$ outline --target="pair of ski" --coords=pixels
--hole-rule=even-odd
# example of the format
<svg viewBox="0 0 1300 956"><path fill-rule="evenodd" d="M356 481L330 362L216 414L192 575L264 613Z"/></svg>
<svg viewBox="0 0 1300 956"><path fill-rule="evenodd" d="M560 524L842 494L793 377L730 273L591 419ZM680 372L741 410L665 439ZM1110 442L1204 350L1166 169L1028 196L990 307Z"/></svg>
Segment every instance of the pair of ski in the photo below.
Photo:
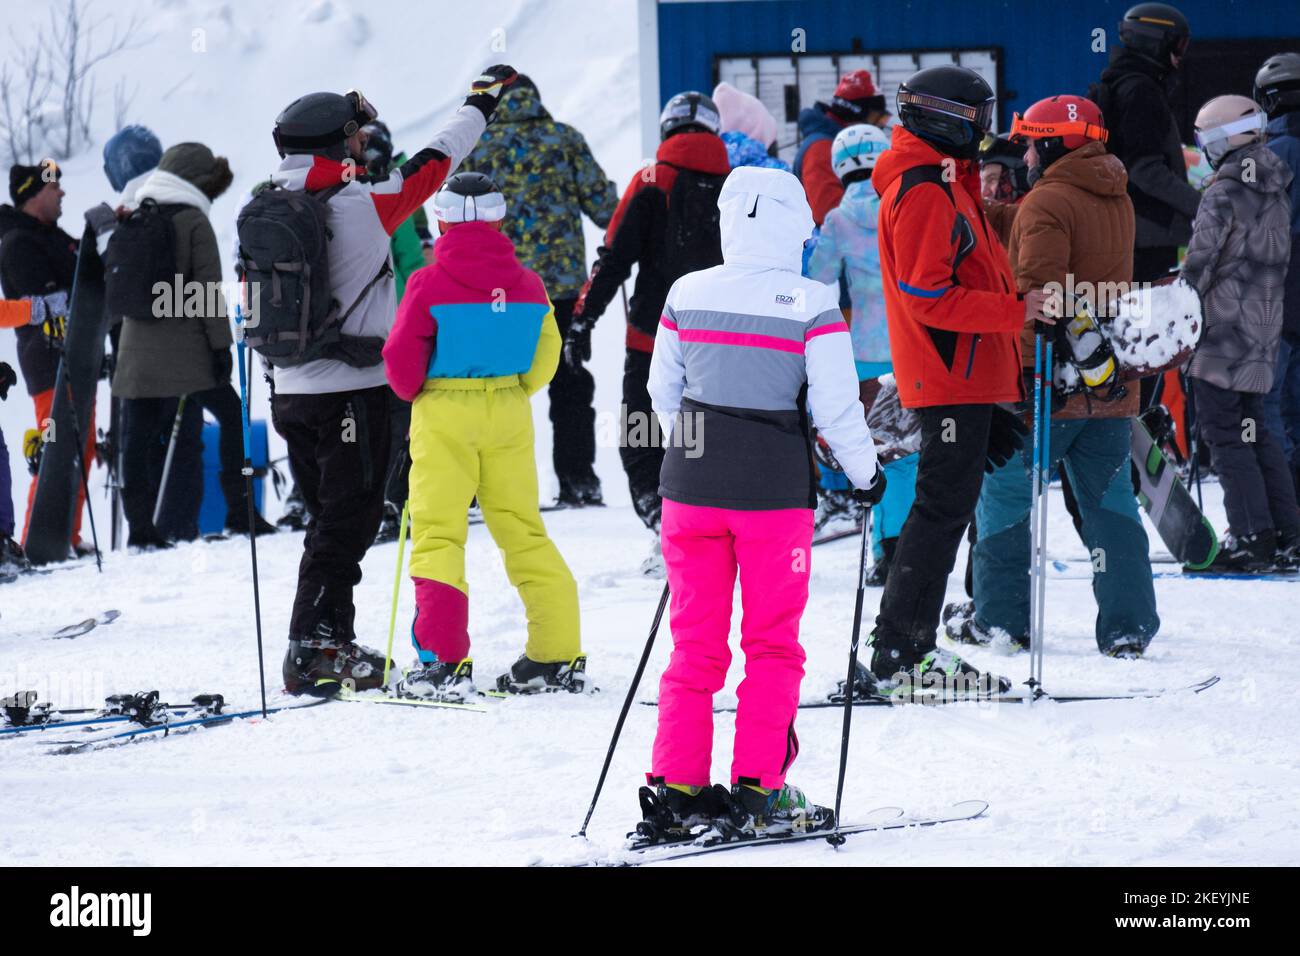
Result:
<svg viewBox="0 0 1300 956"><path fill-rule="evenodd" d="M237 721L326 703L326 699L314 699L258 709L231 712L226 710L223 696L219 694L196 695L189 704L173 705L160 701L157 690L138 694L116 695L107 699L105 707L97 710L85 709L61 710L36 703L36 692L25 692L1 702L9 723L0 729L0 735L20 737L39 732L80 728L86 736L51 741L53 754L80 753L117 746L150 736L167 736L205 727L224 725ZM133 724L125 730L113 725Z"/></svg>
<svg viewBox="0 0 1300 956"><path fill-rule="evenodd" d="M1159 698L1184 693L1198 694L1221 682L1217 675L1186 686L1169 689L1135 689L1109 692L1056 694L1050 693L1016 693L977 695L970 694L960 695L944 694L940 689L929 693L921 691L909 696L879 697L856 697L852 702L852 707L874 707L933 706L955 704L1007 704L1037 702L1072 703ZM843 693L833 693L825 700L799 703L798 710L837 709L844 707ZM713 708L713 713L734 713L738 708L734 705ZM643 706L657 707L658 701L640 701Z"/></svg>
<svg viewBox="0 0 1300 956"><path fill-rule="evenodd" d="M607 866L630 867L697 857L736 850L823 840L833 845L840 845L847 837L867 833L937 826L942 824L975 820L983 816L990 805L982 800L970 800L955 804L946 811L927 816L908 815L902 808L884 807L870 811L862 821L833 828L740 836L734 833L729 837L715 828L702 827L699 834L687 840L628 847L567 865L573 866Z"/></svg>

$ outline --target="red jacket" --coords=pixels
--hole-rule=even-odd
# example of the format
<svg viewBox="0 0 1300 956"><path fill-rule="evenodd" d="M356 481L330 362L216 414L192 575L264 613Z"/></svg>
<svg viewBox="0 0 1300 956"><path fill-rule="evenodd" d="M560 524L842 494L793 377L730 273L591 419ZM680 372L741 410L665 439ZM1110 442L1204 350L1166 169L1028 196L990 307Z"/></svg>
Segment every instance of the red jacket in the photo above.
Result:
<svg viewBox="0 0 1300 956"><path fill-rule="evenodd" d="M822 139L811 143L804 154L801 169L801 177L813 216L815 225L821 226L829 212L838 206L844 195L844 187L831 164L832 139Z"/></svg>
<svg viewBox="0 0 1300 956"><path fill-rule="evenodd" d="M892 356L902 404L907 407L1008 402L1022 399L1018 339L1024 320L1024 305L1018 296L1006 251L983 214L976 164L949 159L902 127L894 127L891 148L880 156L871 180L880 197L879 248Z"/></svg>

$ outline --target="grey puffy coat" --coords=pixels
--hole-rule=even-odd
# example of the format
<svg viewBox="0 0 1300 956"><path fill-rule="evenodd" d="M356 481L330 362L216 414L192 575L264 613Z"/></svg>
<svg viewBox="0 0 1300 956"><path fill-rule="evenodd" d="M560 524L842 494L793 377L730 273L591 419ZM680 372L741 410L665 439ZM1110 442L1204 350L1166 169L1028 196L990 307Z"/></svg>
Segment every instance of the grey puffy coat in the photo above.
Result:
<svg viewBox="0 0 1300 956"><path fill-rule="evenodd" d="M1270 391L1284 316L1284 285L1289 260L1291 208L1287 188L1293 176L1287 165L1261 142L1231 152L1207 189L1197 214L1181 275L1203 296L1205 331L1188 368L1188 374L1225 389L1254 393Z"/></svg>

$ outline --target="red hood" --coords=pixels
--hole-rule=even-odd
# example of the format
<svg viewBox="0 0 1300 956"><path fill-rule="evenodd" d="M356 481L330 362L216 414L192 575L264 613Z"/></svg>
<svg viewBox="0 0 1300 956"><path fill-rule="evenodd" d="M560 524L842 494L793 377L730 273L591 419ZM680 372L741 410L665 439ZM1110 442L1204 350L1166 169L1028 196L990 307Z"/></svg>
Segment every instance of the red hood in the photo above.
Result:
<svg viewBox="0 0 1300 956"><path fill-rule="evenodd" d="M978 167L973 161L953 160L901 126L894 126L890 149L881 154L872 173L871 181L878 195L883 196L891 184L910 168L926 165L940 165L947 161L956 163L958 180L970 195L977 200L980 195Z"/></svg>
<svg viewBox="0 0 1300 956"><path fill-rule="evenodd" d="M702 173L726 176L730 171L730 165L725 145L719 136L705 132L678 133L660 143L656 153L656 160Z"/></svg>
<svg viewBox="0 0 1300 956"><path fill-rule="evenodd" d="M522 277L523 267L517 260L513 243L509 238L489 224L482 222L469 222L453 226L435 242L436 264L462 285L479 290L514 287Z"/></svg>

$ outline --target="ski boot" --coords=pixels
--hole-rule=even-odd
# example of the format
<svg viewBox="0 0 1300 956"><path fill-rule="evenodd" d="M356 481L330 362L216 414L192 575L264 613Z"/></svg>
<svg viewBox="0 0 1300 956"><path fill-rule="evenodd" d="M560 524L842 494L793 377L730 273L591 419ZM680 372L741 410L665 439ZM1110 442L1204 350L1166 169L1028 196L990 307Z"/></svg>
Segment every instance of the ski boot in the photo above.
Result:
<svg viewBox="0 0 1300 956"><path fill-rule="evenodd" d="M1183 574L1216 574L1248 576L1274 573L1280 570L1275 559L1277 548L1277 535L1270 529L1238 538L1229 533L1224 538L1220 550L1210 565L1202 569L1183 568Z"/></svg>
<svg viewBox="0 0 1300 956"><path fill-rule="evenodd" d="M437 661L420 664L406 673L396 686L397 696L440 701L467 701L479 696L473 681L473 659L467 658L460 661Z"/></svg>
<svg viewBox="0 0 1300 956"><path fill-rule="evenodd" d="M1289 571L1300 570L1300 532L1277 532L1276 539L1275 565L1281 570Z"/></svg>
<svg viewBox="0 0 1300 956"><path fill-rule="evenodd" d="M943 613L945 633L948 638L957 643L988 647L996 644L1001 645L1005 644L1013 653L1029 649L1030 639L1028 635L1009 635L1004 629L984 626L979 622L975 613L973 600L959 603L951 603L946 606Z"/></svg>
<svg viewBox="0 0 1300 956"><path fill-rule="evenodd" d="M128 549L142 553L174 548L174 544L158 532L151 521L146 527L132 528L129 534L127 543Z"/></svg>
<svg viewBox="0 0 1300 956"><path fill-rule="evenodd" d="M1011 681L1007 678L979 671L954 653L937 647L923 653L910 653L873 646L869 666L858 662L852 689L846 688L844 680L839 682L837 692L831 695L831 701L842 703L848 693L856 700L871 699L903 703L924 703L939 697L950 699L979 699L1011 691Z"/></svg>
<svg viewBox="0 0 1300 956"><path fill-rule="evenodd" d="M1133 636L1119 637L1107 646L1101 649L1101 653L1108 657L1119 659L1132 660L1141 658L1145 650L1147 641L1139 637Z"/></svg>
<svg viewBox="0 0 1300 956"><path fill-rule="evenodd" d="M285 501L283 513L276 522L276 527L291 531L304 531L310 519L303 497L295 484Z"/></svg>
<svg viewBox="0 0 1300 956"><path fill-rule="evenodd" d="M800 789L787 783L778 789L770 790L743 779L732 787L730 795L732 811L729 817L719 822L718 831L727 839L751 839L814 831L834 829L835 823L834 812L829 808L813 804Z"/></svg>
<svg viewBox="0 0 1300 956"><path fill-rule="evenodd" d="M525 653L514 663L509 672L498 677L496 685L497 692L521 695L558 692L583 693L595 692L596 688L590 684L585 670L587 658L582 654L567 662L540 663L530 660Z"/></svg>
<svg viewBox="0 0 1300 956"><path fill-rule="evenodd" d="M571 481L561 479L560 484L560 490L555 502L556 507L572 508L591 507L604 507L602 489L598 478L593 475L589 478Z"/></svg>
<svg viewBox="0 0 1300 956"><path fill-rule="evenodd" d="M349 640L317 636L290 641L282 667L286 693L294 695L309 694L313 696L328 697L337 694L346 685L352 691L362 691L382 688L386 657L378 652Z"/></svg>
<svg viewBox="0 0 1300 956"><path fill-rule="evenodd" d="M656 536L650 553L639 567L640 573L648 578L661 579L666 578L666 569L662 553L661 540Z"/></svg>
<svg viewBox="0 0 1300 956"><path fill-rule="evenodd" d="M31 566L21 545L9 535L2 535L0 539L0 572L13 573L19 573L29 571Z"/></svg>
<svg viewBox="0 0 1300 956"><path fill-rule="evenodd" d="M628 834L628 849L638 849L652 845L693 840L715 824L716 820L729 812L730 803L727 789L721 785L698 787L666 784L662 778L653 778L650 786L641 787L638 793L642 816L634 831Z"/></svg>
<svg viewBox="0 0 1300 956"><path fill-rule="evenodd" d="M389 543L397 541L400 533L400 510L390 503L386 503L380 525L374 541L376 545Z"/></svg>

